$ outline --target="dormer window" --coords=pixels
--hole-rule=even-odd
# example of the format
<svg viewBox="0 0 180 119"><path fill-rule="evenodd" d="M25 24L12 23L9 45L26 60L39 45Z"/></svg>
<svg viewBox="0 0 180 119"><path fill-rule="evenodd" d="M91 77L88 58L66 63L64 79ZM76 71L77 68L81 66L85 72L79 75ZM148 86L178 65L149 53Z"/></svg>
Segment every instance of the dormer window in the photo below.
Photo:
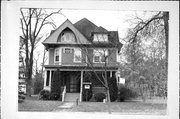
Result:
<svg viewBox="0 0 180 119"><path fill-rule="evenodd" d="M61 32L58 38L57 42L68 43L72 43L76 42L76 39L74 33L72 32L73 31L68 28L67 28Z"/></svg>
<svg viewBox="0 0 180 119"><path fill-rule="evenodd" d="M94 34L94 38L93 41L96 42L108 42L108 34L98 33L100 34Z"/></svg>
<svg viewBox="0 0 180 119"><path fill-rule="evenodd" d="M65 32L61 34L61 42L67 42L65 43L75 42L75 37L73 33L71 32Z"/></svg>

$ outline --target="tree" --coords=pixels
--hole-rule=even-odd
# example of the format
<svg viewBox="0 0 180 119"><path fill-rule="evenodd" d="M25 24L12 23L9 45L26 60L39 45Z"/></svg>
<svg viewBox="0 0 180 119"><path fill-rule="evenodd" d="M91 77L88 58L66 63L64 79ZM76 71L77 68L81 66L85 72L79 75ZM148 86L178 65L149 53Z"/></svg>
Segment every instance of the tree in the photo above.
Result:
<svg viewBox="0 0 180 119"><path fill-rule="evenodd" d="M55 12L48 13L45 9L29 8L27 9L20 9L21 16L20 21L21 25L22 37L25 47L25 61L26 71L25 75L27 79L26 81L27 83L27 92L30 96L30 91L32 84L32 83L33 61L34 50L35 50L37 44L40 40L41 39L40 34L41 31L45 25L50 25L55 28L56 26L53 21L54 20L50 19L52 15L56 14L60 14L61 9Z"/></svg>
<svg viewBox="0 0 180 119"><path fill-rule="evenodd" d="M111 99L113 100L113 101L116 99L113 99L110 97L110 91L114 91L109 88L113 85L115 84L109 81L109 85L108 82L108 77L109 79L107 72L108 72L107 70L108 66L107 63L108 59L111 59L111 55L113 52L111 51L119 49L120 50L122 46L122 45L119 41L111 43L113 42L109 41L109 42L111 45L111 49L107 48L106 47L106 46L100 50L96 50L97 46L96 48L97 43L92 43L92 47L91 47L94 51L101 56L101 61L103 61L102 69L103 69L101 77L100 74L99 76L96 70L95 71L95 67L92 59L90 58L94 57L95 54L91 55L91 53L89 53L89 49L87 48L83 48L81 49L87 58L87 66L88 66L92 69L92 73L93 72L95 76L98 81L99 82L104 86L106 90L107 102L108 106L108 110L109 114L111 114L111 110L110 105ZM99 42L100 44L103 42ZM115 98L117 98L117 96L114 97ZM104 38L103 41L105 41ZM116 62L115 60L114 62Z"/></svg>
<svg viewBox="0 0 180 119"><path fill-rule="evenodd" d="M154 89L155 87L159 88L161 87L157 85L159 84L164 84L163 89L165 93L167 89L165 88L167 84L168 54L168 21L169 13L167 12L153 12L151 16L148 18L143 19L143 18L138 16L138 14L137 14L132 18L134 19L128 20L128 21L132 23L133 27L129 29L126 39L127 43L125 46L124 55L125 53L128 62L126 64L126 68L130 69L131 72L137 72L137 76L134 80L134 85L137 85L137 89L138 87L138 80L141 78L137 78L141 76L145 77L145 79L148 85L149 90L151 90L154 94ZM132 74L134 73L129 73Z"/></svg>

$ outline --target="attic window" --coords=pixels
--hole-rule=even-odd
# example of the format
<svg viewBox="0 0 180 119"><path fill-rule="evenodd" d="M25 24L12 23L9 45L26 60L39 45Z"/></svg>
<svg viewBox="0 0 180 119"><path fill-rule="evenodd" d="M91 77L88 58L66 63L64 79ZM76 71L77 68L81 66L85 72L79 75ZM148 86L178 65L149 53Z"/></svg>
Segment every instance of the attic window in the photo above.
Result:
<svg viewBox="0 0 180 119"><path fill-rule="evenodd" d="M60 41L59 39L58 42L70 43L75 42L75 34L74 36L73 32L69 31L65 31L61 33Z"/></svg>
<svg viewBox="0 0 180 119"><path fill-rule="evenodd" d="M94 34L94 38L93 41L96 42L108 42L108 35L106 34Z"/></svg>

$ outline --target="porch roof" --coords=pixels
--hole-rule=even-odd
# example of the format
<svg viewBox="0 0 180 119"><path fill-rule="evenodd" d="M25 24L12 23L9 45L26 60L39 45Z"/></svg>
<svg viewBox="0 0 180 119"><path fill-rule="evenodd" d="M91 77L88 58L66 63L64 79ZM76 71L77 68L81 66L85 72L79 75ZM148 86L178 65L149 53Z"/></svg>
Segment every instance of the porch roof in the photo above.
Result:
<svg viewBox="0 0 180 119"><path fill-rule="evenodd" d="M100 66L102 67L98 66L99 67L96 66L92 68L93 67L87 66L69 66L55 65L44 65L45 69L59 69L61 71L94 71L92 70L99 71L104 71L104 67ZM114 66L109 66L105 68L108 70L106 71L117 71L118 69L117 65L116 67Z"/></svg>

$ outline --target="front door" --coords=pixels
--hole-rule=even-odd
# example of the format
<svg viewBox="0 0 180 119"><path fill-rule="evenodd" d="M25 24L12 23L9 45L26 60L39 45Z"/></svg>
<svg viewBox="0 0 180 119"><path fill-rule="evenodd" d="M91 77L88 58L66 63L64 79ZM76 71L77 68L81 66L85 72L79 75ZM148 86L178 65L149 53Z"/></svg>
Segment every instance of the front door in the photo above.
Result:
<svg viewBox="0 0 180 119"><path fill-rule="evenodd" d="M68 76L66 76L66 84L67 92L72 93L76 93L80 92L80 72L68 72Z"/></svg>

